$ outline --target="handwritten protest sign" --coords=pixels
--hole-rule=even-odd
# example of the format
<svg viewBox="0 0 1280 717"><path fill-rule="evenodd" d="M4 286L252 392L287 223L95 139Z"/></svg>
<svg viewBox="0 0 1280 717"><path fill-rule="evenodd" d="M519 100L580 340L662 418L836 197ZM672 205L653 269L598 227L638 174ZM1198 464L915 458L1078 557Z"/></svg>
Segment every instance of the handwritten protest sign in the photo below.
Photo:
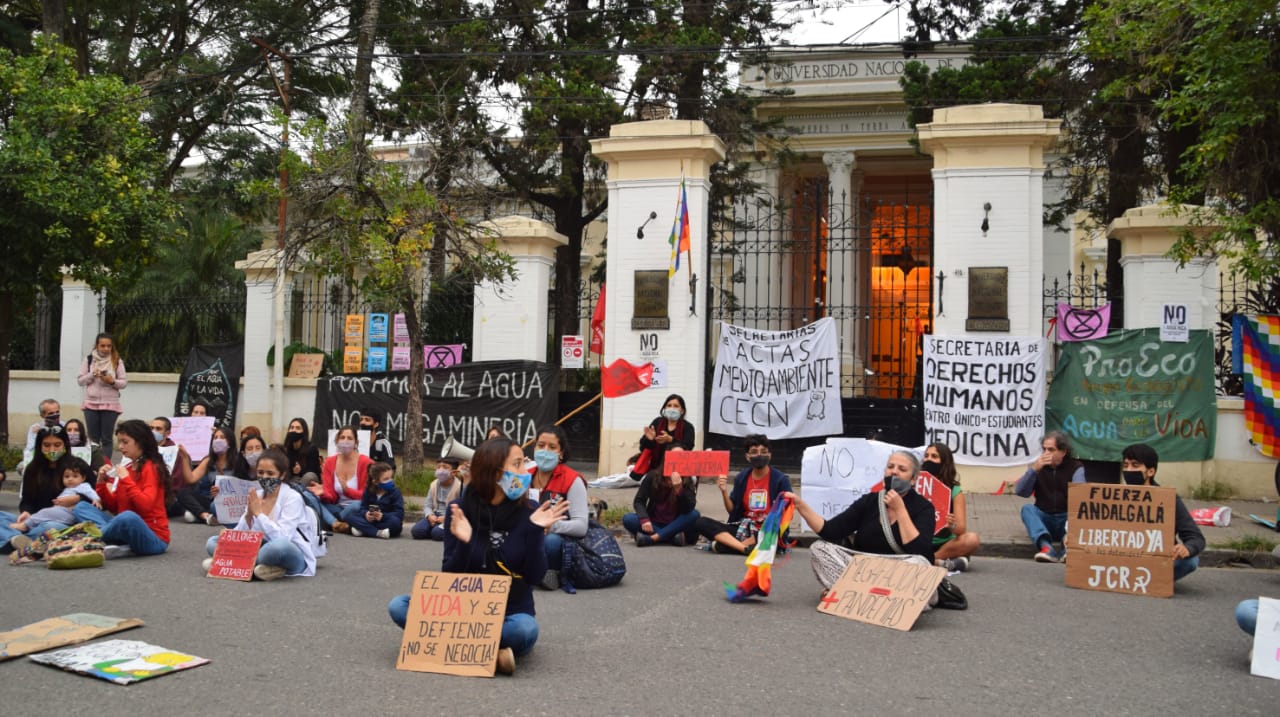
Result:
<svg viewBox="0 0 1280 717"><path fill-rule="evenodd" d="M1070 485L1068 489L1068 518L1066 586L1076 588L1157 597L1173 596L1172 554L1175 544L1174 531L1176 492L1173 488L1083 483Z"/></svg>
<svg viewBox="0 0 1280 717"><path fill-rule="evenodd" d="M821 612L852 620L904 631L909 630L932 597L947 571L943 568L900 559L859 554L853 556L849 566L820 602L817 609Z"/></svg>
<svg viewBox="0 0 1280 717"><path fill-rule="evenodd" d="M975 465L1001 466L1020 465L1030 460L1044 431L1045 373L1045 340L1037 337L927 336L923 351L925 443L940 442L952 448L958 462Z"/></svg>
<svg viewBox="0 0 1280 717"><path fill-rule="evenodd" d="M262 543L263 534L255 531L225 530L218 537L212 562L207 577L244 581L250 581L253 576L253 568Z"/></svg>
<svg viewBox="0 0 1280 717"><path fill-rule="evenodd" d="M257 486L256 482L237 478L230 476L217 476L215 481L219 491L213 502L217 521L222 524L236 524L246 512L249 492Z"/></svg>
<svg viewBox="0 0 1280 717"><path fill-rule="evenodd" d="M396 667L402 670L469 676L493 677L511 578L507 576L418 571L414 579L404 633Z"/></svg>
<svg viewBox="0 0 1280 717"><path fill-rule="evenodd" d="M86 613L74 613L63 616L45 619L10 631L0 632L0 661L6 660L41 651L87 641L105 635L144 625L141 619L126 619Z"/></svg>
<svg viewBox="0 0 1280 717"><path fill-rule="evenodd" d="M1260 597L1255 630L1251 662L1251 674L1280 680L1280 600Z"/></svg>
<svg viewBox="0 0 1280 717"><path fill-rule="evenodd" d="M409 370L411 360L408 346L396 346L392 348L391 367L391 371L400 371Z"/></svg>
<svg viewBox="0 0 1280 717"><path fill-rule="evenodd" d="M365 318L363 314L349 314L345 316L344 331L345 345L363 345L364 341L364 334Z"/></svg>
<svg viewBox="0 0 1280 717"><path fill-rule="evenodd" d="M324 354L308 354L294 353L291 360L288 377L306 379L319 377L323 366Z"/></svg>
<svg viewBox="0 0 1280 717"><path fill-rule="evenodd" d="M892 452L902 448L896 445L859 438L828 438L825 444L807 447L803 454L800 481L802 498L826 520L842 512L882 481L886 464Z"/></svg>
<svg viewBox="0 0 1280 717"><path fill-rule="evenodd" d="M712 476L727 475L729 470L729 451L722 450L682 451L666 451L664 455L663 476L670 476L673 471L677 471L683 476Z"/></svg>
<svg viewBox="0 0 1280 717"><path fill-rule="evenodd" d="M170 438L179 446L183 447L192 461L197 462L202 460L208 455L211 439L211 435L217 419L213 416L181 416L171 418L171 431Z"/></svg>
<svg viewBox="0 0 1280 717"><path fill-rule="evenodd" d="M938 479L927 472L922 471L917 478L915 485L915 490L918 494L927 499L933 504L935 512L935 535L941 532L947 525L950 513L951 489Z"/></svg>
<svg viewBox="0 0 1280 717"><path fill-rule="evenodd" d="M711 398L710 431L735 436L764 433L774 440L811 436L828 436L843 433L843 420L840 401L840 368L835 320L828 317L790 331L767 331L721 323Z"/></svg>
<svg viewBox="0 0 1280 717"><path fill-rule="evenodd" d="M406 320L403 313L395 313L393 319L393 342L399 344L405 344L409 342L409 337Z"/></svg>

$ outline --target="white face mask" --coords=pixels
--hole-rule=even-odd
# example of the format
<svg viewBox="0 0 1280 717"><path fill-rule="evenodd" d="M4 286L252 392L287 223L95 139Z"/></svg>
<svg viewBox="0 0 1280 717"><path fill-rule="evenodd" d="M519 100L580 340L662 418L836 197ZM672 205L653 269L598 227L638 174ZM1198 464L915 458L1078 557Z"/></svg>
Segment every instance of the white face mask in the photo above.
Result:
<svg viewBox="0 0 1280 717"><path fill-rule="evenodd" d="M348 440L336 441L336 447L339 453L346 454L350 454L355 450L356 444L354 441Z"/></svg>
<svg viewBox="0 0 1280 717"><path fill-rule="evenodd" d="M677 421L683 416L680 410L676 408L665 408L662 413L663 417L670 421Z"/></svg>

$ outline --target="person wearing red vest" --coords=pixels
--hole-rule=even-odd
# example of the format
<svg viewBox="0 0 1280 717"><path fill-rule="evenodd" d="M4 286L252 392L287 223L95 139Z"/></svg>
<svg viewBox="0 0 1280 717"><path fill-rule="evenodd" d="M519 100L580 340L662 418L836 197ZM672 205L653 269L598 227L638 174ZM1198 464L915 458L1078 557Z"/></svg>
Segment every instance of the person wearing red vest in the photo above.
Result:
<svg viewBox="0 0 1280 717"><path fill-rule="evenodd" d="M544 542L548 569L541 583L544 588L559 589L564 540L582 538L587 533L589 508L586 481L582 476L567 465L569 446L566 432L557 425L543 426L537 434L534 457L535 466L529 470L532 476L529 494L531 500L538 504L550 502L553 506L562 501L567 501L569 505L568 516L558 520L549 527Z"/></svg>

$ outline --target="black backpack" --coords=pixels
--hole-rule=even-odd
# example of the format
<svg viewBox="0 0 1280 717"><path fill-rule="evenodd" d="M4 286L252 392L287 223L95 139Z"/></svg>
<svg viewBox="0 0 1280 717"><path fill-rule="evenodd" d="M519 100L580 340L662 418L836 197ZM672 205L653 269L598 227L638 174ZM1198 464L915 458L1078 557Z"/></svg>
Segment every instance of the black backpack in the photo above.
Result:
<svg viewBox="0 0 1280 717"><path fill-rule="evenodd" d="M620 547L610 530L591 519L586 535L580 539L565 539L563 545L563 561L560 575L562 586L567 592L573 588L592 589L609 587L620 583L626 572L626 566Z"/></svg>

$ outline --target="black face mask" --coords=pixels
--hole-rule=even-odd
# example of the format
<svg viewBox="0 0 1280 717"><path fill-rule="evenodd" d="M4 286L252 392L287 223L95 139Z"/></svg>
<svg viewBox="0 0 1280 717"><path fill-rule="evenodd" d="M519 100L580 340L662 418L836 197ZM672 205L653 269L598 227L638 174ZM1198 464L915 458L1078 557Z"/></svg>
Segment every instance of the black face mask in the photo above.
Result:
<svg viewBox="0 0 1280 717"><path fill-rule="evenodd" d="M303 441L303 432L299 431L288 431L288 443L297 443Z"/></svg>
<svg viewBox="0 0 1280 717"><path fill-rule="evenodd" d="M751 466L756 469L760 469L769 465L770 461L770 455L754 455L749 457L748 456L748 461Z"/></svg>
<svg viewBox="0 0 1280 717"><path fill-rule="evenodd" d="M913 481L893 476L884 476L884 483L885 490L892 490L902 496L907 495L913 488Z"/></svg>
<svg viewBox="0 0 1280 717"><path fill-rule="evenodd" d="M1137 470L1124 470L1122 474L1124 482L1129 485L1145 485L1145 476L1143 471Z"/></svg>
<svg viewBox="0 0 1280 717"><path fill-rule="evenodd" d="M942 470L941 464L933 461L924 461L921 465L921 469L923 472L927 472L935 477L940 477Z"/></svg>

